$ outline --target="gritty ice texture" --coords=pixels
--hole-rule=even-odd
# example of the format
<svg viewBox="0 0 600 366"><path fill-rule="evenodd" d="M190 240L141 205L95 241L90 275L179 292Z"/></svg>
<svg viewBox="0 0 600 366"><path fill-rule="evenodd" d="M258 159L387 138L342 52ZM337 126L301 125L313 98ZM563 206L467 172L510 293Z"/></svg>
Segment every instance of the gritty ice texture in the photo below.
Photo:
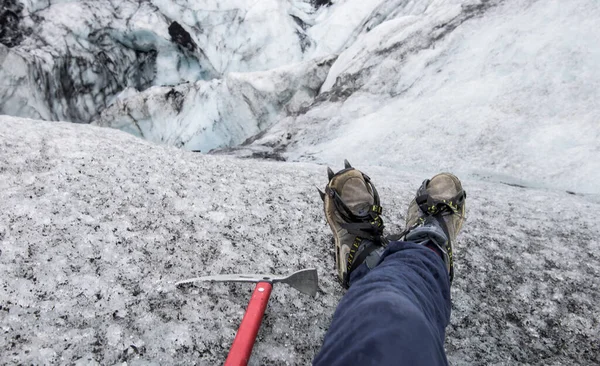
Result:
<svg viewBox="0 0 600 366"><path fill-rule="evenodd" d="M288 273L305 267L318 268L321 289L315 299L283 286L275 286L250 364L308 365L318 350L343 290L336 279L330 234L323 217L322 204L314 187L326 184L326 167L307 163L281 163L193 153L166 146L158 146L113 129L0 117L0 364L149 364L214 365L223 363L253 288L247 284L205 284L177 291L173 282L186 278L218 273ZM467 222L455 249L457 273L452 290L453 310L445 346L452 365L495 364L530 364L537 365L595 364L599 363L600 232L597 215L600 205L584 196L539 189L528 189L471 179L463 179L468 195ZM374 180L383 201L387 234L400 232L409 201L425 176L384 168L360 166Z"/></svg>

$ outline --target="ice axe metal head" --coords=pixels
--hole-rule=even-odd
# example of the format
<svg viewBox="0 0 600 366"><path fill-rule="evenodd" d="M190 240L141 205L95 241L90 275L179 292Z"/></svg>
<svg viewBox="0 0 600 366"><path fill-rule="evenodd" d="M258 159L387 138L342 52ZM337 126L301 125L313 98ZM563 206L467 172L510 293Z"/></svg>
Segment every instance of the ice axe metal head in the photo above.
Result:
<svg viewBox="0 0 600 366"><path fill-rule="evenodd" d="M242 366L248 363L269 298L274 283L279 282L285 283L301 292L312 296L316 295L318 288L318 278L316 269L304 269L287 276L263 275L248 275L242 274L209 276L194 278L175 283L179 286L200 281L219 282L246 282L257 283L227 358L225 362L225 366Z"/></svg>
<svg viewBox="0 0 600 366"><path fill-rule="evenodd" d="M175 286L179 286L196 282L208 281L209 282L248 282L252 283L267 282L272 284L280 282L287 284L293 288L305 294L312 296L316 295L318 288L318 277L317 270L313 268L309 269L305 269L295 272L288 276L279 276L267 274L229 274L209 276L199 277L177 282Z"/></svg>

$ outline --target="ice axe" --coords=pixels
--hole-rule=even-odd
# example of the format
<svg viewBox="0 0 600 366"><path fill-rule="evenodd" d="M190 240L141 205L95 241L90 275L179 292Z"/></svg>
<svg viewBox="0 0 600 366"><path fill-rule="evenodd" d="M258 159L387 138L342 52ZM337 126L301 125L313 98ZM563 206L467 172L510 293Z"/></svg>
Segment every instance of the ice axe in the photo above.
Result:
<svg viewBox="0 0 600 366"><path fill-rule="evenodd" d="M305 269L295 272L288 276L262 275L231 274L208 276L194 278L177 282L175 286L179 286L201 281L218 282L247 282L256 283L256 285L241 323L232 345L225 363L226 366L231 366L246 365L249 360L256 338L269 299L273 284L279 282L284 283L301 292L312 296L316 295L318 288L318 277L316 269Z"/></svg>

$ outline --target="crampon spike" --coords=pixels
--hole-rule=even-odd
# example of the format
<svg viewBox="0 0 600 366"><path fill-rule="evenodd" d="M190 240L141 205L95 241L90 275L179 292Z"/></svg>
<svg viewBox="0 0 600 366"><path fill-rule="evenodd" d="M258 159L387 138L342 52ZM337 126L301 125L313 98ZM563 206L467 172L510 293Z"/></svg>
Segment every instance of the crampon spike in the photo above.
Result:
<svg viewBox="0 0 600 366"><path fill-rule="evenodd" d="M317 189L322 200L323 202L325 199L325 193L318 188Z"/></svg>
<svg viewBox="0 0 600 366"><path fill-rule="evenodd" d="M329 180L331 180L334 176L335 174L330 167L327 167L327 171Z"/></svg>

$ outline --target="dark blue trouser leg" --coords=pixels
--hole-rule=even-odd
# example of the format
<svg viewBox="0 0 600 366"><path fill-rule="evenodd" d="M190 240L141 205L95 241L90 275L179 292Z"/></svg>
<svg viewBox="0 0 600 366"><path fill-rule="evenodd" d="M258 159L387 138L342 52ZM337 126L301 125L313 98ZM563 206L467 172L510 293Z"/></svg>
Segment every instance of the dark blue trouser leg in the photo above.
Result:
<svg viewBox="0 0 600 366"><path fill-rule="evenodd" d="M449 322L451 309L449 277L442 259L429 248L409 242L391 242L383 254L379 264L369 271L364 263L352 273L350 288L338 305L320 352L313 361L313 365L408 365L412 366L425 365L447 365L444 348L445 328Z"/></svg>

